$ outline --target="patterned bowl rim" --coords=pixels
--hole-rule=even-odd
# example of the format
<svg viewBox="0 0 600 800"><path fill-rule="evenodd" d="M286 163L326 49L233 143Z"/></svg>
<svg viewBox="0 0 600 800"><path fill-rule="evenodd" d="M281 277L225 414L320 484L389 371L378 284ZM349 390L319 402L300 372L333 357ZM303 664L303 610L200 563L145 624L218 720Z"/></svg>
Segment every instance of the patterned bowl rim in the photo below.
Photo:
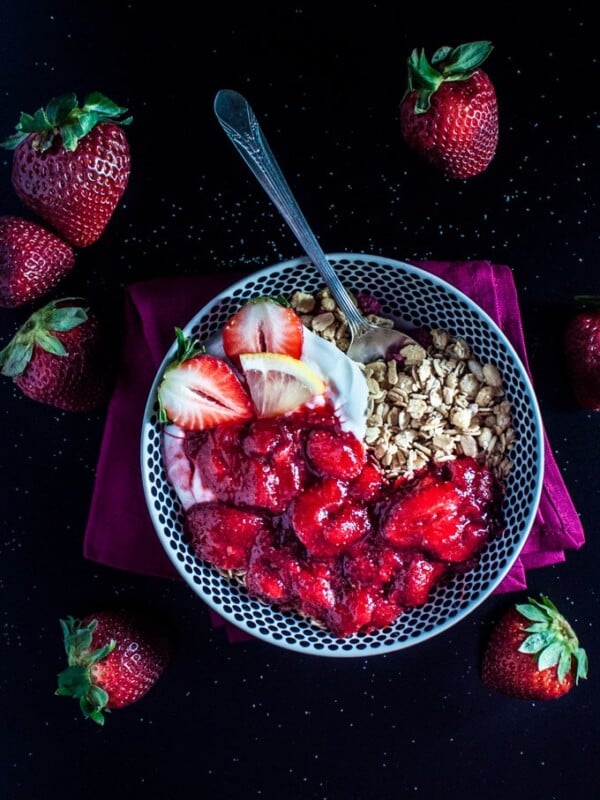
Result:
<svg viewBox="0 0 600 800"><path fill-rule="evenodd" d="M253 637L288 650L323 657L368 657L397 651L426 641L448 630L466 617L489 597L505 578L517 560L533 526L542 493L544 471L543 426L539 406L527 368L511 342L491 316L467 295L447 281L418 266L392 258L374 254L349 252L332 252L325 255L333 262L365 262L409 273L427 281L460 300L477 316L484 320L508 353L519 374L531 412L535 432L536 452L534 460L536 477L528 513L523 525L521 535L512 553L494 579L489 581L479 595L448 619L421 633L418 637L371 649L349 646L341 639L339 648L315 648L275 638L271 635L248 625L228 612L201 590L188 572L181 568L181 563L168 541L154 507L154 500L151 493L151 481L146 470L148 428L155 428L151 420L156 404L156 391L165 367L176 353L176 340L171 344L157 370L147 397L141 430L140 451L142 479L147 508L157 535L175 569L197 595L216 613ZM252 272L228 286L203 305L182 330L189 335L202 317L207 315L222 300L243 289L248 283L303 266L314 268L309 258L303 256L274 264Z"/></svg>

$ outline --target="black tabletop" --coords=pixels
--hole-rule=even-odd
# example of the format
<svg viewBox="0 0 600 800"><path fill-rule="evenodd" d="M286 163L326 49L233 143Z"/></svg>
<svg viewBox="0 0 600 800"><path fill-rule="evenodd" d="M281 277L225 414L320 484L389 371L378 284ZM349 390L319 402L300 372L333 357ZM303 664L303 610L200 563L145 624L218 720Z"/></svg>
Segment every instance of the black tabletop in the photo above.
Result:
<svg viewBox="0 0 600 800"><path fill-rule="evenodd" d="M8 378L0 382L2 670L2 744L0 786L6 799L67 796L168 798L181 796L247 798L436 798L456 793L467 797L571 799L596 785L600 735L597 712L598 546L600 415L576 408L566 377L561 338L576 294L600 293L598 262L598 59L596 26L589 14L563 5L549 13L541 30L496 8L488 17L431 13L395 4L280 4L192 6L178 2L80 4L59 0L52 3L0 3L0 135L10 135L21 111L32 112L60 93L100 91L130 110L131 177L125 195L101 239L77 252L75 269L59 288L64 295L82 294L110 315L117 338L120 331L124 286L154 277L248 272L304 254L220 128L213 113L213 97L222 87L240 90L257 110L274 151L325 251L380 254L401 260L485 260L511 266L517 286L532 376L551 446L586 532L586 544L560 564L528 572L528 590L507 596L495 593L458 624L420 645L368 658L320 658L255 640L233 644L210 624L208 608L183 581L151 578L102 567L83 558L82 545L106 411L69 413L26 399ZM435 48L483 39L495 46L485 66L498 94L500 133L497 155L484 173L468 180L447 179L410 153L401 139L398 108L406 83L406 60L413 47ZM58 619L119 603L125 606L142 602L167 618L180 643L169 671L141 702L111 714L103 728L81 717L75 702L55 696L56 674L65 665ZM483 687L478 668L482 638L497 610L528 595L548 594L568 615L590 657L590 678L561 700L544 703L510 700ZM0 156L1 212L28 216L11 186L9 151ZM31 309L0 313L1 342L5 344Z"/></svg>

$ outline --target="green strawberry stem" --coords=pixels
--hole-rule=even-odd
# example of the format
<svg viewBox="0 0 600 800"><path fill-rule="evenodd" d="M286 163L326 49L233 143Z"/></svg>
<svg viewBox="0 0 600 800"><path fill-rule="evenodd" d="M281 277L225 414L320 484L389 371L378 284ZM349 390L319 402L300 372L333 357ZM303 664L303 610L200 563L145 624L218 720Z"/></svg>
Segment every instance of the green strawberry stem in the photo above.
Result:
<svg viewBox="0 0 600 800"><path fill-rule="evenodd" d="M439 48L434 54L430 64L423 49L419 50L415 48L408 59L408 87L405 95L415 90L416 94L414 110L417 114L424 113L430 108L431 97L438 88L446 81L460 81L469 79L491 53L493 46L490 41L476 41L452 48L446 47Z"/></svg>
<svg viewBox="0 0 600 800"><path fill-rule="evenodd" d="M78 106L77 98L74 93L52 98L46 107L38 109L33 115L22 112L14 134L6 138L0 145L7 149L14 149L33 132L39 134L32 142L32 146L40 152L48 150L52 145L57 134L61 136L64 149L73 152L77 147L78 141L91 131L96 124L103 122L115 122L121 125L131 124L132 117L122 118L128 109L119 106L99 92L92 92L86 96L82 107Z"/></svg>
<svg viewBox="0 0 600 800"><path fill-rule="evenodd" d="M50 332L62 332L70 330L85 322L88 318L86 309L78 305L72 305L70 301L80 301L82 298L64 298L59 300L52 301L39 310L33 313L15 335L8 345L0 351L0 371L2 375L15 378L24 372L32 357L36 343L48 352L60 357L69 355L61 341ZM57 306L68 302L68 305Z"/></svg>
<svg viewBox="0 0 600 800"><path fill-rule="evenodd" d="M112 640L106 645L92 652L91 648L93 633L97 625L97 621L93 620L86 626L72 617L60 621L63 632L65 650L67 654L68 667L58 675L58 686L55 695L73 697L79 700L80 707L84 715L99 724L104 725L104 715L109 698L108 693L93 682L90 669L95 664L111 653L116 645L116 641Z"/></svg>
<svg viewBox="0 0 600 800"><path fill-rule="evenodd" d="M572 627L548 597L541 595L539 601L529 597L529 603L516 605L517 611L533 624L524 629L530 634L519 646L519 652L535 655L539 670L557 666L558 679L562 682L571 669L573 657L576 662L575 682L587 678L588 664L587 653L580 647L578 639Z"/></svg>

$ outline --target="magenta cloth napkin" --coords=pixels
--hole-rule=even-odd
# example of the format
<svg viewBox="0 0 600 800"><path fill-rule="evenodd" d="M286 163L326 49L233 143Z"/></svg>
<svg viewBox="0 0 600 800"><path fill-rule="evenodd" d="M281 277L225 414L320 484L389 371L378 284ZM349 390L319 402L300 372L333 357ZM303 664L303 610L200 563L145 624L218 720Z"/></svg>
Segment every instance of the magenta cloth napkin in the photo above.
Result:
<svg viewBox="0 0 600 800"><path fill-rule="evenodd" d="M212 276L186 276L155 279L130 285L125 292L125 334L118 377L108 408L83 546L84 557L112 568L163 578L179 577L160 543L147 511L141 480L139 451L142 420L146 399L157 369L174 339L174 326L184 327L206 302L248 273L225 272ZM555 460L545 434L545 471L542 495L534 525L518 559L496 592L509 592L527 588L525 571L565 561L565 550L580 548L584 543L584 531ZM468 296L492 317L511 342L527 368L528 364L516 289L511 268L483 261L465 262L413 262L418 266L452 284ZM250 637L225 622L227 635L232 640ZM223 625L223 620L211 611L212 624Z"/></svg>

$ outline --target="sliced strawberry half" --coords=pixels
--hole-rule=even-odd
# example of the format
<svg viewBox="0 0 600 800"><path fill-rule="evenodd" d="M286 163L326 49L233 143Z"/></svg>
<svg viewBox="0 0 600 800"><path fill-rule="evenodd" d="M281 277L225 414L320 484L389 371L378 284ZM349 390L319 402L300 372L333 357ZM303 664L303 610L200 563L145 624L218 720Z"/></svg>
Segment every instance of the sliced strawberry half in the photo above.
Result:
<svg viewBox="0 0 600 800"><path fill-rule="evenodd" d="M157 391L160 408L159 417L161 422L171 422L183 429L192 431L209 429L221 424L239 422L251 419L254 415L251 402L234 370L222 359L204 352L190 339L186 337L180 329L176 329L178 349L176 357L166 369Z"/></svg>
<svg viewBox="0 0 600 800"><path fill-rule="evenodd" d="M236 363L240 353L260 353L265 352L286 354L294 358L300 358L303 344L304 328L301 319L283 298L274 298L265 296L253 299L236 312L226 323L222 333L222 344L226 355Z"/></svg>

